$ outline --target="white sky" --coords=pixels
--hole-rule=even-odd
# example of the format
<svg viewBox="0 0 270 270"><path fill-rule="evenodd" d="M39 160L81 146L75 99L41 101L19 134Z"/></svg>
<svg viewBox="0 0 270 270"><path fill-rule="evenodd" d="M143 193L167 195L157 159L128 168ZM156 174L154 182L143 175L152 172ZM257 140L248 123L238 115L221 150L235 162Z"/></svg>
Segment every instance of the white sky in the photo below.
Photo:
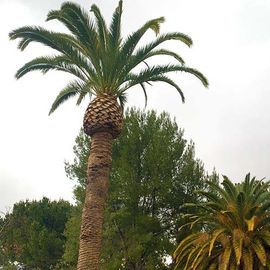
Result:
<svg viewBox="0 0 270 270"><path fill-rule="evenodd" d="M178 31L191 35L195 45L190 49L176 42L168 42L166 47L178 51L184 58L187 65L198 69L208 77L211 86L206 90L193 76L178 74L172 77L181 85L186 97L186 104L182 104L176 91L163 84L158 84L148 89L149 97L148 109L164 110L169 112L185 130L185 137L195 142L197 157L203 161L207 170L211 171L215 166L219 173L224 174L236 181L241 181L248 171L260 178L270 178L270 131L269 127L270 115L270 95L269 91L270 79L270 0L229 0L225 1L209 0L170 0L166 1L156 0L124 0L123 32L128 33L135 30L147 20L164 15L167 21L162 25L162 32ZM53 52L41 46L31 45L22 53L16 49L17 42L8 41L8 33L15 28L27 25L41 25L56 31L63 30L62 26L54 22L44 23L47 13L51 9L58 9L63 0L0 0L0 8L2 12L0 18L0 71L1 77L0 100L0 211L7 211L16 201L28 199L40 199L43 195L53 199L63 198L71 200L73 183L66 178L64 170L64 159L72 159L74 140L81 126L83 115L87 102L80 107L75 107L75 100L71 100L59 108L52 116L48 117L50 106L57 94L68 81L68 76L55 72L44 76L39 73L31 73L17 81L13 77L19 67L34 57ZM99 0L93 1L77 0L87 9L95 2L101 9L108 21L118 1ZM143 94L136 88L130 91L128 106L144 107Z"/></svg>

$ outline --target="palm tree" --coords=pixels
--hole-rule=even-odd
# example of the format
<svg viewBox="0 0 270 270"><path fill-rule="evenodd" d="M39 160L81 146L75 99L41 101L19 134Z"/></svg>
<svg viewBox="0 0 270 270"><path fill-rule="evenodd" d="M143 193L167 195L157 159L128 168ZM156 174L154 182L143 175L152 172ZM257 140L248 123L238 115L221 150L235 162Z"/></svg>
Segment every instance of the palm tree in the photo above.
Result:
<svg viewBox="0 0 270 270"><path fill-rule="evenodd" d="M234 184L224 175L223 188L212 182L208 182L209 186L209 191L202 191L198 192L204 197L204 202L200 204L187 204L194 212L188 215L190 221L183 226L193 226L196 224L201 226L201 231L192 233L181 241L174 253L174 258L176 262L176 268L187 270L257 270L270 269L270 191L269 193L270 182L257 181L254 176L252 180L249 173L241 184Z"/></svg>
<svg viewBox="0 0 270 270"><path fill-rule="evenodd" d="M121 131L123 118L122 110L126 100L126 91L137 84L141 87L147 101L146 84L150 85L154 82L164 82L175 88L179 93L184 103L184 96L178 85L166 75L177 71L190 73L199 79L204 86L208 85L207 79L198 71L185 66L183 59L175 52L157 47L168 40L178 40L191 47L192 41L188 36L178 32L159 34L160 24L165 21L163 17L148 21L141 27L124 40L121 35L122 0L119 4L114 12L110 26L108 27L97 5L92 5L91 9L94 20L81 7L74 3L68 2L63 3L60 10L53 10L48 13L47 20L58 20L68 28L70 34L49 31L41 27L22 27L13 31L9 35L12 40L20 38L18 48L23 51L31 42L38 42L55 50L58 54L51 56L38 57L27 63L17 71L16 78L20 78L28 72L38 70L45 73L51 70L57 70L69 73L77 77L61 91L52 105L50 113L54 112L58 107L69 98L77 96L78 106L87 95L95 97L86 110L83 123L84 131L91 136L91 153L89 158L86 196L82 219L78 269L98 269L104 208L108 186L108 181L111 168L111 150L113 139L117 138ZM172 57L176 59L177 64L155 65L149 66L145 60L162 55ZM151 29L155 32L156 38L151 42L138 48L138 44L146 32ZM133 69L145 63L145 67L138 72Z"/></svg>

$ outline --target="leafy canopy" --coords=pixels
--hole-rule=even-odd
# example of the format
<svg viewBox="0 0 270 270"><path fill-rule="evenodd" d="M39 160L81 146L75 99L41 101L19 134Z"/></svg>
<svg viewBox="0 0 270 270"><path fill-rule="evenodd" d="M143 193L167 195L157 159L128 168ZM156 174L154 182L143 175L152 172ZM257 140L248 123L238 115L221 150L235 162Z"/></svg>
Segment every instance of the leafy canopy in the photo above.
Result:
<svg viewBox="0 0 270 270"><path fill-rule="evenodd" d="M63 234L65 225L71 214L72 206L67 202L62 200L56 201L51 201L44 197L41 201L22 201L14 205L12 213L5 215L2 228L0 226L0 269L3 264L6 269L19 269L13 266L18 264L25 269L51 269L63 255L63 247L65 242L65 238Z"/></svg>
<svg viewBox="0 0 270 270"><path fill-rule="evenodd" d="M171 79L166 74L177 71L190 73L199 79L205 87L209 84L202 73L192 68L186 67L183 59L175 52L158 47L163 43L170 40L180 41L188 46L192 45L191 38L179 32L160 34L160 24L164 22L164 17L157 18L148 21L137 30L124 39L121 34L122 0L120 0L118 6L114 11L110 25L107 25L99 9L95 4L91 8L92 16L75 3L69 2L64 2L59 10L51 10L47 16L47 21L56 20L64 24L69 31L69 34L50 31L38 26L27 26L16 29L9 34L10 39L20 39L18 47L22 51L32 42L38 42L55 50L57 54L49 56L38 57L27 63L17 71L16 78L20 78L30 71L38 70L45 73L51 70L57 70L69 73L75 76L59 94L53 104L50 113L54 111L58 106L71 97L78 96L77 103L79 105L86 95L100 95L106 92L118 98L122 106L126 100L125 92L130 88L136 85L141 86L147 101L146 84L160 81L168 84L177 89L184 103L184 95L179 86ZM157 55L164 55L176 59L176 64L156 65L149 66L145 61ZM143 46L138 45L144 35L149 30L153 30L157 37L151 42ZM138 73L133 70L140 64L147 64Z"/></svg>
<svg viewBox="0 0 270 270"><path fill-rule="evenodd" d="M183 226L193 226L196 224L201 224L203 230L191 234L181 241L174 254L179 269L190 270L204 270L208 269L217 270L231 270L235 269L252 270L270 269L270 191L269 193L270 182L259 181L254 178L251 178L249 173L241 184L233 184L225 175L221 186L217 184L209 182L209 191L200 191L199 194L205 199L203 203L186 205L194 214L187 215L190 221Z"/></svg>

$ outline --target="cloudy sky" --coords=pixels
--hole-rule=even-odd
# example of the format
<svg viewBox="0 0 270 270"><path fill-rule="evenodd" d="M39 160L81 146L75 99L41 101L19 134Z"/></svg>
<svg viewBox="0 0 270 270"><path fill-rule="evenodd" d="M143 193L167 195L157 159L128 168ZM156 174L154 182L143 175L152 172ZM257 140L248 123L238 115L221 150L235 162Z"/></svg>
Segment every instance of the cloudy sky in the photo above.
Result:
<svg viewBox="0 0 270 270"><path fill-rule="evenodd" d="M204 162L206 169L210 171L215 167L220 174L225 174L235 181L241 180L248 171L260 178L270 178L270 125L270 0L229 0L225 1L207 0L202 1L198 0L124 0L123 27L124 34L134 31L147 20L165 15L166 21L162 26L162 32L178 31L191 35L195 45L190 49L176 42L168 42L166 47L176 51L184 57L188 66L197 68L208 77L211 86L207 90L192 76L178 74L173 76L185 93L186 103L182 105L178 95L174 90L161 83L149 88L149 100L148 109L154 109L160 112L164 110L169 112L185 130L185 138L194 140L196 147L196 155ZM66 178L64 170L64 160L73 160L72 149L75 138L82 124L82 118L87 102L80 107L75 107L75 101L69 101L57 110L52 116L48 117L49 108L58 92L67 82L69 77L60 73L51 73L44 76L39 73L31 73L17 82L13 76L20 66L34 57L50 53L51 51L38 45L32 45L23 53L16 49L17 42L8 41L8 33L15 28L26 25L40 25L57 31L66 29L54 22L45 23L46 13L52 9L58 9L63 0L0 0L0 37L1 81L0 96L0 211L7 212L16 201L28 199L40 199L43 195L53 199L62 198L72 200L72 182ZM118 0L76 0L88 10L93 2L101 8L108 21ZM136 87L129 93L129 106L144 107L143 96ZM150 33L147 38L153 37Z"/></svg>

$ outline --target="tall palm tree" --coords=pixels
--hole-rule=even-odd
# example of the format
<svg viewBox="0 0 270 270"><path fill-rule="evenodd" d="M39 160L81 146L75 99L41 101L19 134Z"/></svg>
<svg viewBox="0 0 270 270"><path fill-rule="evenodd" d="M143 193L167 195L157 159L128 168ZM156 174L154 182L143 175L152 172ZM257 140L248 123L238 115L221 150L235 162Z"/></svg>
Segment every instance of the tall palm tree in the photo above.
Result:
<svg viewBox="0 0 270 270"><path fill-rule="evenodd" d="M122 110L126 100L126 91L137 84L141 87L147 101L146 84L150 85L154 82L163 82L169 84L177 90L184 102L184 96L178 85L166 75L177 71L190 73L199 79L204 86L208 85L207 79L198 71L185 66L183 59L175 52L157 47L168 40L178 40L191 47L192 41L188 36L178 32L159 34L160 25L164 20L163 16L149 21L125 39L121 35L122 0L118 6L113 14L111 23L108 27L97 5L92 5L91 9L93 20L81 7L74 3L68 2L63 3L60 10L53 10L48 13L47 21L58 20L68 28L70 34L49 31L41 27L31 26L22 27L13 31L9 35L12 40L20 38L18 48L23 51L32 42L38 42L55 50L58 54L51 56L38 57L27 63L17 71L16 78L20 78L28 72L38 70L45 73L51 70L57 70L69 73L77 77L61 91L52 105L50 113L54 112L58 107L69 98L77 96L77 104L79 105L86 95L95 97L89 105L85 113L83 122L84 130L91 138L91 153L89 158L86 196L82 219L78 269L98 269L101 246L101 237L103 218L103 213L108 186L108 181L111 168L111 150L113 139L117 138L121 131L123 118ZM155 65L148 65L146 60L159 55L163 55L175 58L177 64ZM155 32L156 38L151 42L141 47L137 47L145 33L150 29ZM146 65L137 73L134 69L141 64Z"/></svg>
<svg viewBox="0 0 270 270"><path fill-rule="evenodd" d="M201 225L201 231L192 233L181 241L173 254L177 264L176 268L183 270L256 270L270 269L270 194L269 190L270 186L270 182L257 181L254 176L252 179L249 173L241 184L234 184L226 177L224 177L223 188L216 184L208 182L210 190L198 192L204 197L204 202L200 204L188 204L187 207L191 207L194 214L188 214L190 221L185 226Z"/></svg>

